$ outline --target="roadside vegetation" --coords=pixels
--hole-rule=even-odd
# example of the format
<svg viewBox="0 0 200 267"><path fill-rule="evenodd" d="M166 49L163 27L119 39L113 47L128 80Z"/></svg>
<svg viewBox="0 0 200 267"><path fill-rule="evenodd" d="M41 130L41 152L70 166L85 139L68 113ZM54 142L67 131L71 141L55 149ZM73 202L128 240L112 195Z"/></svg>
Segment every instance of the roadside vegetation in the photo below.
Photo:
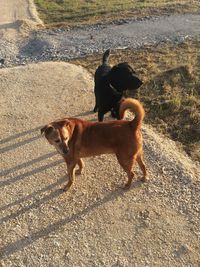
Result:
<svg viewBox="0 0 200 267"><path fill-rule="evenodd" d="M107 22L116 19L120 19L136 16L142 16L166 14L176 13L193 12L198 12L200 7L200 2L195 0L188 1L188 0L153 0L122 0L108 0L110 1L102 0L35 0L36 5L41 18L45 23L54 26L58 26L84 24L102 22Z"/></svg>
<svg viewBox="0 0 200 267"><path fill-rule="evenodd" d="M137 97L141 100L145 107L146 113L146 117L145 122L155 127L157 131L167 135L174 140L178 142L193 159L200 161L200 58L199 54L200 46L200 40L193 40L177 45L171 43L154 46L148 46L135 50L128 49L122 50L112 50L112 54L109 61L113 65L117 63L126 61L130 63L135 70L145 83L140 90ZM86 58L74 60L71 62L84 66L93 74L97 66L101 63L102 55L93 55Z"/></svg>

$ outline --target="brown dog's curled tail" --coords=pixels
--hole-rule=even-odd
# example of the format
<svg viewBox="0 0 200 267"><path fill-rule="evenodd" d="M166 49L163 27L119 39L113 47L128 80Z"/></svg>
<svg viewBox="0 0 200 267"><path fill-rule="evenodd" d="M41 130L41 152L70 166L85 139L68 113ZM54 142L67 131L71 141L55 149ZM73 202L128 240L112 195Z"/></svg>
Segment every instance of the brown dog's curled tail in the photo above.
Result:
<svg viewBox="0 0 200 267"><path fill-rule="evenodd" d="M141 103L138 100L130 98L123 99L120 105L120 111L119 109L120 119L123 119L126 110L129 110L135 114L135 116L133 120L132 120L134 127L139 128L141 127L143 119L144 119L145 112L143 107Z"/></svg>

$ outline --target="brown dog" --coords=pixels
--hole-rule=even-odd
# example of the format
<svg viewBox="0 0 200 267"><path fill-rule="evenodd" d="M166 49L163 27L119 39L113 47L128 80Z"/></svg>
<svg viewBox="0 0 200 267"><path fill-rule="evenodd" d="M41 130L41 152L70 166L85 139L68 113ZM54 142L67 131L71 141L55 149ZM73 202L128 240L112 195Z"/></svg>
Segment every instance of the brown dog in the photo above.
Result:
<svg viewBox="0 0 200 267"><path fill-rule="evenodd" d="M135 114L135 118L131 121L124 120L100 122L91 122L82 120L75 118L66 118L52 122L41 129L41 133L44 133L46 138L50 144L54 146L63 157L67 165L67 169L69 177L69 180L67 184L64 188L64 192L71 186L75 177L75 167L77 163L79 167L78 173L80 174L84 168L84 164L82 158L104 154L115 153L119 163L128 175L128 181L126 184L126 188L130 187L134 174L132 171L132 167L135 163L137 161L143 173L143 181L147 181L147 175L146 168L143 161L143 144L142 140L141 127L144 116L144 110L140 102L134 99L128 98L121 102L120 107L120 118L122 119L126 110L129 109Z"/></svg>

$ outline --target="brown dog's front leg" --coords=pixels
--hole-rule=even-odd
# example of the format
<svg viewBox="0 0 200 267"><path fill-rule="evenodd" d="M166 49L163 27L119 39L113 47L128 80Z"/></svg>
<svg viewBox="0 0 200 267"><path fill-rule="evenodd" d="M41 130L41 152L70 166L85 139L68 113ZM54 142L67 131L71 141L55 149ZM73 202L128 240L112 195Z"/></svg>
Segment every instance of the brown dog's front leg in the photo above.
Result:
<svg viewBox="0 0 200 267"><path fill-rule="evenodd" d="M85 165L82 159L79 159L77 163L79 167L78 171L77 169L75 173L78 175L80 175L82 172L85 166Z"/></svg>
<svg viewBox="0 0 200 267"><path fill-rule="evenodd" d="M67 170L69 178L69 180L66 186L64 186L63 191L67 191L71 186L72 185L75 178L75 167L76 163L72 162L69 163L67 160L65 160L67 164Z"/></svg>

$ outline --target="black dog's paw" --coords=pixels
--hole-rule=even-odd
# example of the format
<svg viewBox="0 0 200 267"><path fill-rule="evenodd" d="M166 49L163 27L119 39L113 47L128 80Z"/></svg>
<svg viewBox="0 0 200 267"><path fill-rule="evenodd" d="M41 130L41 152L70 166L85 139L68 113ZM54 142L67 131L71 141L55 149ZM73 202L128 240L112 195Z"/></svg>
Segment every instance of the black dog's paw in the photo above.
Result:
<svg viewBox="0 0 200 267"><path fill-rule="evenodd" d="M117 114L115 110L113 110L112 108L111 113L112 118L117 118Z"/></svg>
<svg viewBox="0 0 200 267"><path fill-rule="evenodd" d="M93 110L94 114L95 113L98 111L98 107L96 105Z"/></svg>

